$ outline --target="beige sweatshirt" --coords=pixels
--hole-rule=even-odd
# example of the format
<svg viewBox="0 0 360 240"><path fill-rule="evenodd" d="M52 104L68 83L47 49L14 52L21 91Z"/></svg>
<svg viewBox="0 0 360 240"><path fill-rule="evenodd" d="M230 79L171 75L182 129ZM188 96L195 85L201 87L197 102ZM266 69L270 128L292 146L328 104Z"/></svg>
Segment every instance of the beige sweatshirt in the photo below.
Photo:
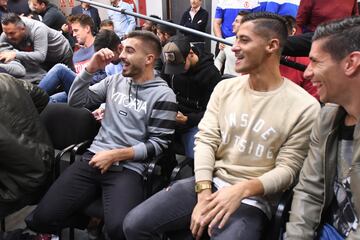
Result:
<svg viewBox="0 0 360 240"><path fill-rule="evenodd" d="M211 181L215 176L232 184L248 179L258 178L263 184L265 195L279 192L289 187L295 180L301 168L308 151L309 137L313 123L320 109L319 103L303 89L287 79L278 89L268 92L260 92L250 89L247 75L221 81L214 90L209 102L204 116L199 125L199 130L195 140L195 175L196 181L206 180Z"/></svg>

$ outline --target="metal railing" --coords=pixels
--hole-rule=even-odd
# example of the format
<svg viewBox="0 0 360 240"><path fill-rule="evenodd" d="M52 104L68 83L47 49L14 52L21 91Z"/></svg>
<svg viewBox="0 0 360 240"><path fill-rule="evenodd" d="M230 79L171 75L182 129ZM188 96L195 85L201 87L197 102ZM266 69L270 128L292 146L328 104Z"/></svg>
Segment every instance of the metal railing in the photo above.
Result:
<svg viewBox="0 0 360 240"><path fill-rule="evenodd" d="M77 0L75 1L83 2L87 3L91 5L107 9L122 13L128 15L140 18L154 22L160 24L166 25L182 31L190 33L210 39L230 46L234 44L230 42L225 39L220 38L207 33L202 32L194 29L189 28L173 23L165 21L160 19L154 18L141 14L133 12L126 11L125 9L121 9L94 1L88 0ZM286 59L285 57L281 57L281 64L298 70L303 71L305 70L306 66Z"/></svg>

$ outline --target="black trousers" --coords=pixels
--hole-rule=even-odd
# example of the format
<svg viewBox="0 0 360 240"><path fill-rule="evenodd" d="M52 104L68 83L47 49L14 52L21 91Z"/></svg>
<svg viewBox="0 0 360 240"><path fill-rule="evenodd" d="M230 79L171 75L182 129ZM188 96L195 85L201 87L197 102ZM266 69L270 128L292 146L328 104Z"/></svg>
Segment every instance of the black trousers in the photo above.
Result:
<svg viewBox="0 0 360 240"><path fill-rule="evenodd" d="M87 226L89 218L80 212L98 197L100 191L101 193L104 211L104 223L108 234L111 239L125 239L122 229L123 220L128 212L143 200L144 193L143 180L141 175L131 170L125 168L121 171L109 171L103 174L96 168L91 167L85 159L81 161L77 161L67 168L54 183L45 195L36 209L34 210L33 215L27 222L29 228L37 232L44 233L56 233L60 230L67 227L75 227L84 228Z"/></svg>

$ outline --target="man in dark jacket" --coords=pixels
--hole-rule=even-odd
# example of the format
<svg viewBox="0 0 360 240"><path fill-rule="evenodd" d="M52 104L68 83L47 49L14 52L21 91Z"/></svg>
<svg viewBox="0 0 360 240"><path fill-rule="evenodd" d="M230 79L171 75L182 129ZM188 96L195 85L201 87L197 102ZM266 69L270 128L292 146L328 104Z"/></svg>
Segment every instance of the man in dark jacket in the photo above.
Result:
<svg viewBox="0 0 360 240"><path fill-rule="evenodd" d="M39 113L44 109L48 101L48 97L46 93L32 84L25 81L18 80L7 74L0 74L0 177L0 217L6 216L13 207L19 204L19 201L25 205L29 196L33 196L46 188L50 182L50 173L53 162L54 152L49 138L45 129L40 121Z"/></svg>
<svg viewBox="0 0 360 240"><path fill-rule="evenodd" d="M177 97L178 107L176 136L180 137L185 149L186 156L193 158L194 136L198 131L197 126L204 114L208 101L213 90L216 85L220 80L221 76L217 68L215 67L212 54L200 53L196 48L191 45L186 37L180 36L173 36L170 40L163 48L163 53L162 57L164 62L163 77L168 83L175 93Z"/></svg>
<svg viewBox="0 0 360 240"><path fill-rule="evenodd" d="M30 0L36 13L40 14L39 15L40 20L46 25L51 28L57 30L61 30L62 25L66 23L66 19L64 15L59 9L58 7L52 4L47 0Z"/></svg>
<svg viewBox="0 0 360 240"><path fill-rule="evenodd" d="M99 16L98 9L94 7L93 8L90 4L83 2L79 5L74 7L71 11L71 15L84 14L88 15L93 19L95 27L95 30L98 31L100 27L101 20Z"/></svg>
<svg viewBox="0 0 360 240"><path fill-rule="evenodd" d="M209 15L207 11L201 7L202 1L203 0L190 0L190 5L191 7L184 12L181 19L180 24L180 25L196 30L203 32L207 31L206 30ZM204 45L204 39L203 37L188 33L184 32L184 35L188 37L190 42L194 43L198 48L203 49Z"/></svg>

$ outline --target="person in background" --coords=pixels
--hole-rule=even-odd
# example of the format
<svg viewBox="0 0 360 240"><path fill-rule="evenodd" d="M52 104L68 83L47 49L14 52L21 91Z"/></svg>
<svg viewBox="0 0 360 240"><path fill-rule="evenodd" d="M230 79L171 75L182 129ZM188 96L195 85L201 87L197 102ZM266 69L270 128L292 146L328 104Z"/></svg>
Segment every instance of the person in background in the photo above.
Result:
<svg viewBox="0 0 360 240"><path fill-rule="evenodd" d="M135 29L136 25L136 22L134 17L132 16L111 10L107 10L108 18L113 21L114 25L114 30L119 37L121 38L123 37ZM133 8L127 3L121 0L110 0L111 5L114 7L125 10L129 12L133 12Z"/></svg>
<svg viewBox="0 0 360 240"><path fill-rule="evenodd" d="M13 13L9 13L4 15L1 22L2 24L3 32L0 37L0 42L7 42L12 45L18 51L4 51L0 53L0 60L7 62L17 59L23 62L32 62L41 66L43 69L48 70L56 64L58 63L62 63L74 70L74 65L72 60L73 52L68 41L60 32L50 28L41 22L24 17L20 17Z"/></svg>
<svg viewBox="0 0 360 240"><path fill-rule="evenodd" d="M235 64L236 58L231 46L225 46L219 53L216 58L214 62L215 65L221 73L222 69L224 74L235 76L239 75L241 73L236 72L235 69ZM234 21L232 25L233 29L233 32L236 34L240 26L242 18L250 12L246 11L240 11ZM232 36L232 37L225 38L230 42L234 43L236 39L236 36Z"/></svg>
<svg viewBox="0 0 360 240"><path fill-rule="evenodd" d="M207 11L203 8L201 7L202 3L202 0L190 0L190 8L189 8L184 12L180 21L180 25L189 28L200 31L205 33L208 21L209 15ZM203 37L197 35L186 32L181 32L186 36L187 36L190 42L197 47L200 51L204 51L204 47L205 43L204 37Z"/></svg>
<svg viewBox="0 0 360 240"><path fill-rule="evenodd" d="M96 32L99 31L100 27L101 20L99 16L98 9L95 7L94 7L87 3L83 2L81 2L80 5L76 6L71 9L71 15L84 14L89 15L93 20L95 26L95 30Z"/></svg>
<svg viewBox="0 0 360 240"><path fill-rule="evenodd" d="M101 21L100 26L100 30L99 28L100 32L102 30L109 30L114 31L114 23L110 20L106 19L106 20Z"/></svg>
<svg viewBox="0 0 360 240"><path fill-rule="evenodd" d="M157 23L154 22L150 20L145 20L141 28L143 30L150 31L154 33L155 34L157 34ZM150 17L155 18L161 20L161 18L159 16L155 15L150 15Z"/></svg>
<svg viewBox="0 0 360 240"><path fill-rule="evenodd" d="M312 84L310 80L304 78L304 72L285 65L280 65L280 69L281 75L289 79L300 86L307 91L307 92L318 100L319 100L319 97L317 91L317 87ZM284 16L284 17L287 21L288 25L288 30L289 36L293 36L296 33L295 18L289 15L288 16ZM287 60L307 66L311 60L307 57L297 57L285 56L286 60Z"/></svg>
<svg viewBox="0 0 360 240"><path fill-rule="evenodd" d="M51 3L47 0L30 0L33 8L38 15L40 20L41 21L49 27L59 31L60 30L61 30L62 25L66 23L66 19L64 15L60 10L58 7Z"/></svg>
<svg viewBox="0 0 360 240"><path fill-rule="evenodd" d="M164 62L164 68L161 77L166 80L175 93L177 98L178 106L178 111L176 121L175 141L179 143L184 147L185 155L190 158L194 159L194 137L198 130L197 126L203 116L211 94L215 87L221 79L220 73L214 64L213 55L204 52L200 52L195 46L192 46L186 36L173 36L163 48L162 58Z"/></svg>

